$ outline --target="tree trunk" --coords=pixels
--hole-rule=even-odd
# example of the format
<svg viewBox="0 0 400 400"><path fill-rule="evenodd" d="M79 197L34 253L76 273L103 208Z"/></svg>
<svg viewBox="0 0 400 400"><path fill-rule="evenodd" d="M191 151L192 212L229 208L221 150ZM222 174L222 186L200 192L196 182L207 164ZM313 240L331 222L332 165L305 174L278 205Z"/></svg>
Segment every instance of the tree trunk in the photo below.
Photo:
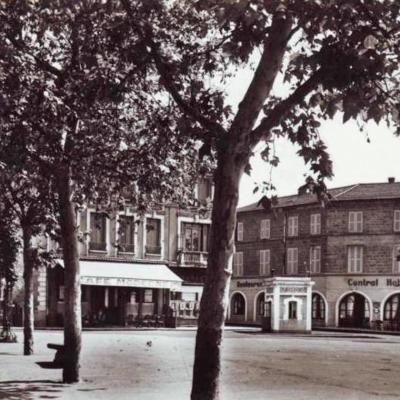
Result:
<svg viewBox="0 0 400 400"><path fill-rule="evenodd" d="M252 131L265 101L271 90L281 65L290 35L292 21L284 9L277 9L272 21L269 33L264 43L263 53L248 89L243 99L240 103L228 135L220 138L217 157L218 163L214 178L215 190L213 205L210 240L206 280L202 295L196 342L191 400L217 400L219 396L220 355L223 330L228 301L229 285L232 272L232 258L234 246L234 235L236 223L236 212L238 201L239 184L245 166L249 159L252 149L260 139L261 135L252 135Z"/></svg>
<svg viewBox="0 0 400 400"><path fill-rule="evenodd" d="M2 319L3 330L5 330L9 329L9 322L8 309L10 294L10 285L8 281L6 280L4 288L3 308L3 321Z"/></svg>
<svg viewBox="0 0 400 400"><path fill-rule="evenodd" d="M80 355L81 347L81 299L80 276L76 214L74 204L72 200L71 179L69 169L65 168L57 175L57 187L59 206L61 234L62 238L64 269L65 278L64 297L64 335L65 357L63 372L63 383L70 383L79 382Z"/></svg>
<svg viewBox="0 0 400 400"><path fill-rule="evenodd" d="M33 273L34 265L33 265L31 241L32 236L28 228L23 227L23 251L24 273L24 355L33 355L33 347L34 339L33 341L34 323L34 301L33 278Z"/></svg>
<svg viewBox="0 0 400 400"><path fill-rule="evenodd" d="M228 301L229 285L232 272L232 259L234 248L234 235L236 223L236 212L238 201L239 184L243 169L243 163L235 162L234 157L229 155L227 150L228 156L219 161L214 179L215 187L210 238L210 244L206 280L202 295L196 342L191 400L215 400L219 398L220 352L225 319Z"/></svg>

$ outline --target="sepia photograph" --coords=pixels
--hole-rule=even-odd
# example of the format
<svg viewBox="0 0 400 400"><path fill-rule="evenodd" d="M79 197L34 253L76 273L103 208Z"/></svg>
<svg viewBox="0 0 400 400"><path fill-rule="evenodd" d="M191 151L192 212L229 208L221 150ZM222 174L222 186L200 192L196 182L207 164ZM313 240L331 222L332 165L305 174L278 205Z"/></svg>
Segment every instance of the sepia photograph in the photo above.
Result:
<svg viewBox="0 0 400 400"><path fill-rule="evenodd" d="M0 0L0 400L400 400L400 0Z"/></svg>

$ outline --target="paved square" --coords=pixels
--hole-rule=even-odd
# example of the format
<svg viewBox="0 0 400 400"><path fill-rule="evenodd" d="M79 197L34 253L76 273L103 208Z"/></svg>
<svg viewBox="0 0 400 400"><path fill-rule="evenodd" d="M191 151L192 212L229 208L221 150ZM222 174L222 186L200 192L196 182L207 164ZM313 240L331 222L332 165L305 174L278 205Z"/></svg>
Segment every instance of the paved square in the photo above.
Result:
<svg viewBox="0 0 400 400"><path fill-rule="evenodd" d="M308 336L274 335L242 330L225 332L223 351L222 400L262 400L341 399L349 400L388 399L400 399L400 337L392 336L325 333L316 333ZM60 384L61 370L43 370L35 362L52 360L55 352L46 348L47 343L62 343L62 331L36 331L35 336L35 356L22 357L22 331L18 332L19 344L0 344L0 399L14 400L25 399L122 399L155 400L163 399L184 400L190 399L190 392L195 332L186 330L168 331L136 331L83 332L82 382L75 385Z"/></svg>

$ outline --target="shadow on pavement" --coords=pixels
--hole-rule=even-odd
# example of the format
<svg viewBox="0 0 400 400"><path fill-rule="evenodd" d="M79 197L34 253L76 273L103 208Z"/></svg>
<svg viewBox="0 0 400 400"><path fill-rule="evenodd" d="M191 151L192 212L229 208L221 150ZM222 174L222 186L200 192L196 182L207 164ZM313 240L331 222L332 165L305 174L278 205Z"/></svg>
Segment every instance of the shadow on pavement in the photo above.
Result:
<svg viewBox="0 0 400 400"><path fill-rule="evenodd" d="M61 393L62 384L56 381L44 380L15 380L11 381L0 381L0 400L30 400L34 398L34 394L41 394L39 398L44 399L55 399L59 398L58 394Z"/></svg>

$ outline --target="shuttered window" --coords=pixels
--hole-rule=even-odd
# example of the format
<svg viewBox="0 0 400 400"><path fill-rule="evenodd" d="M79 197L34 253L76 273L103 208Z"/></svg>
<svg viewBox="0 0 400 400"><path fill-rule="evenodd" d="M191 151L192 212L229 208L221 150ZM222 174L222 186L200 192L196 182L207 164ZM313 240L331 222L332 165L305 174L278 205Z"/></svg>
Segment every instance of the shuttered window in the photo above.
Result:
<svg viewBox="0 0 400 400"><path fill-rule="evenodd" d="M270 250L268 249L266 250L260 250L260 274L261 276L266 275L270 275Z"/></svg>

